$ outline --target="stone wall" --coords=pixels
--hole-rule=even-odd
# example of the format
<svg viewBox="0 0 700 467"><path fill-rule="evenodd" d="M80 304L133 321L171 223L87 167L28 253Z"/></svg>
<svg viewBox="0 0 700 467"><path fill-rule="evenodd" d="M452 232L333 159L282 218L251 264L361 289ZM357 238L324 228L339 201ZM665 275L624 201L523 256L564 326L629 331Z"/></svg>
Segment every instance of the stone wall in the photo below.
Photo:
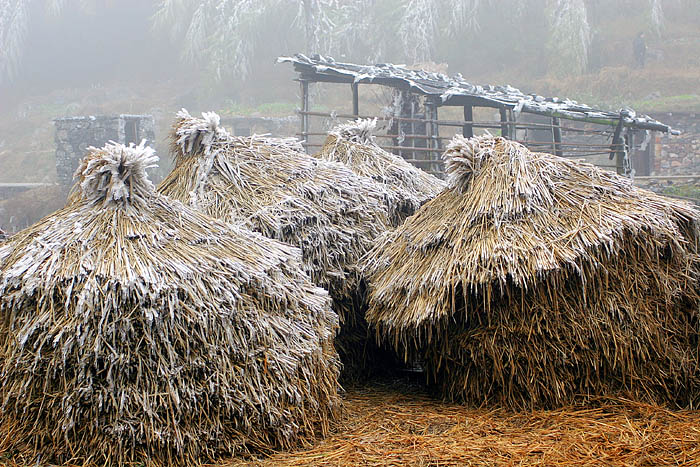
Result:
<svg viewBox="0 0 700 467"><path fill-rule="evenodd" d="M653 175L689 175L700 174L700 113L688 112L675 112L652 114L651 116L672 126L672 128L682 131L680 136L673 136L657 134L654 160Z"/></svg>
<svg viewBox="0 0 700 467"><path fill-rule="evenodd" d="M72 184L74 174L88 147L102 147L105 143L112 141L124 144L137 143L146 138L148 145L153 146L155 141L155 126L153 117L146 115L128 115L124 114L115 116L92 116L60 118L55 120L56 165L58 180L61 185L67 186Z"/></svg>

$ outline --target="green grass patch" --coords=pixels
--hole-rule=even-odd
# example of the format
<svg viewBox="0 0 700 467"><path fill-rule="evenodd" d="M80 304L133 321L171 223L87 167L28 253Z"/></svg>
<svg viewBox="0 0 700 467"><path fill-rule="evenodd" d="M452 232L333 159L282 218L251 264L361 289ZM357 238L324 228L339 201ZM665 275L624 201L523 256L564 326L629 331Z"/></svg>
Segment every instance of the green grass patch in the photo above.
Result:
<svg viewBox="0 0 700 467"><path fill-rule="evenodd" d="M696 184L687 184L683 185L674 185L663 188L663 193L668 195L685 197L689 198L700 199L700 187Z"/></svg>

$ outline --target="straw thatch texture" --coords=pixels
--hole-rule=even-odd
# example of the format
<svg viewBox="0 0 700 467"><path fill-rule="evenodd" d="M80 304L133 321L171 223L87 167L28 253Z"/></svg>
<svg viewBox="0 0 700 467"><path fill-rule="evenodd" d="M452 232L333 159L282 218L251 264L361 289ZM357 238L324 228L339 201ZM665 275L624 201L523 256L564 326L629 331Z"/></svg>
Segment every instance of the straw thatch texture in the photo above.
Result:
<svg viewBox="0 0 700 467"><path fill-rule="evenodd" d="M577 395L606 394L622 390L641 398L692 406L700 399L698 344L698 212L690 206L634 187L629 180L591 166L545 154L531 153L523 145L500 138L477 137L467 140L457 136L445 152L450 187L408 219L405 224L383 238L366 258L371 287L367 319L408 358L421 358L429 377L438 384L446 397L478 403L497 401L512 406L555 406L569 402Z"/></svg>
<svg viewBox="0 0 700 467"><path fill-rule="evenodd" d="M439 194L446 186L445 182L430 174L417 168L399 156L388 152L377 145L374 138L374 132L376 128L376 119L356 119L358 120L336 126L330 132L322 149L314 156L325 160L341 162L347 165L357 174L371 178L380 183L387 189L386 202L393 226L398 226L425 203Z"/></svg>
<svg viewBox="0 0 700 467"><path fill-rule="evenodd" d="M79 192L67 206L0 245L0 399L3 430L10 430L11 449L29 461L120 464L127 461L190 465L225 452L288 447L326 427L338 408L337 381L340 365L332 343L338 324L325 291L312 285L301 268L299 250L249 231L223 223L156 193L144 170L157 161L148 148L111 144L102 149L91 149L78 170Z"/></svg>
<svg viewBox="0 0 700 467"><path fill-rule="evenodd" d="M304 266L314 282L328 290L341 317L341 332L337 339L340 354L347 370L366 363L366 353L374 351L373 339L367 339L367 329L362 310L361 279L355 264L371 247L375 238L385 231L389 224L383 202L386 191L371 180L356 175L342 164L320 160L299 152L301 148L297 141L256 137L233 137L220 126L218 115L206 112L202 118L194 118L184 110L179 113L171 136L175 167L158 188L161 193L194 206L214 217L230 222L245 222L255 231L298 247L302 250Z"/></svg>

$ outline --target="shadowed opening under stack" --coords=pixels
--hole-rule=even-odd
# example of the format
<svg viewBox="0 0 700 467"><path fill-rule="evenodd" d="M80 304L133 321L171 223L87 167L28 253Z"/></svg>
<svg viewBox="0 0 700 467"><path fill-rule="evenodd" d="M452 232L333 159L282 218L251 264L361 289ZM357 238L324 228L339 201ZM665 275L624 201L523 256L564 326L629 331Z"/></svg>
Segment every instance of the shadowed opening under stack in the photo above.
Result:
<svg viewBox="0 0 700 467"><path fill-rule="evenodd" d="M630 180L583 163L529 151L523 145L500 138L476 137L468 140L456 136L445 153L449 187L396 230L382 238L364 262L370 279L368 322L408 360L419 358L427 373L445 397L472 403L502 403L512 407L558 406L582 397L622 392L641 399L692 407L700 401L700 378L698 352L698 211L689 205L634 187Z"/></svg>
<svg viewBox="0 0 700 467"><path fill-rule="evenodd" d="M339 407L337 380L340 364L332 342L339 323L325 291L313 285L301 268L299 250L250 231L218 221L155 192L145 172L158 161L149 148L111 144L102 149L91 149L78 170L79 188L66 207L0 245L0 390L5 448L29 463L91 463L120 465L127 462L190 465L225 454L290 447L327 430Z"/></svg>
<svg viewBox="0 0 700 467"><path fill-rule="evenodd" d="M297 140L259 137L234 137L221 127L216 113L204 113L202 118L194 118L184 110L179 113L170 139L176 167L157 188L161 193L191 205L214 217L233 223L243 223L261 234L300 247L304 266L314 283L328 290L341 320L341 330L336 342L344 367L344 376L361 376L372 368L381 368L383 359L391 359L390 355L376 347L374 336L369 336L362 307L364 299L360 275L356 267L358 261L371 247L375 239L389 227L385 203L386 189L370 179L356 175L343 164L316 159L303 153Z"/></svg>

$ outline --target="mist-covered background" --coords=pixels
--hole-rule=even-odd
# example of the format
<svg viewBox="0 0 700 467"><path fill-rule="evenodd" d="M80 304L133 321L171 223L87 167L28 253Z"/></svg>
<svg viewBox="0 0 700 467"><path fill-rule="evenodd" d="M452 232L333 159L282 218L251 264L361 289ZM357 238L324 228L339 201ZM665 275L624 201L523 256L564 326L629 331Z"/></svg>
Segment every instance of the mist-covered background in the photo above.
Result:
<svg viewBox="0 0 700 467"><path fill-rule="evenodd" d="M56 179L52 119L63 116L130 113L154 114L161 158L168 158L162 142L178 108L184 107L193 112L212 109L224 115L292 115L298 106L298 90L290 64L275 64L276 57L300 52L329 54L339 60L367 63L393 62L441 70L479 84L510 84L528 92L569 97L605 108L619 108L625 104L642 111L700 109L700 0L186 0L0 0L0 182L51 182ZM645 32L648 50L646 66L640 69L634 66L632 42L639 32ZM322 89L316 92L314 107L331 109L350 95Z"/></svg>

